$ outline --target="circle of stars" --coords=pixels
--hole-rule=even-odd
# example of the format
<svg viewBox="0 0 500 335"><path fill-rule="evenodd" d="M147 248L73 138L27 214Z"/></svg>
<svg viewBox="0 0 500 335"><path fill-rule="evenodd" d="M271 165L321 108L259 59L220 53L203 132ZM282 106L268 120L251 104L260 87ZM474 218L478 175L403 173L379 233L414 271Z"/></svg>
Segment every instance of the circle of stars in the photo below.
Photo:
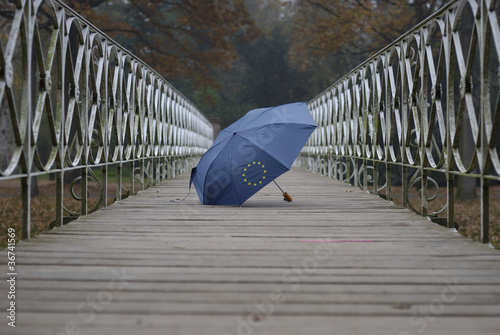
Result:
<svg viewBox="0 0 500 335"><path fill-rule="evenodd" d="M261 184L265 181L267 172L265 168L265 165L263 164L259 161L254 161L251 163L247 164L247 165L243 170L242 176L243 178L243 182L247 184L248 186L252 186L253 185L255 187ZM247 172L251 170L249 169L260 169L262 174L261 178L259 178L255 180L250 180L247 175Z"/></svg>

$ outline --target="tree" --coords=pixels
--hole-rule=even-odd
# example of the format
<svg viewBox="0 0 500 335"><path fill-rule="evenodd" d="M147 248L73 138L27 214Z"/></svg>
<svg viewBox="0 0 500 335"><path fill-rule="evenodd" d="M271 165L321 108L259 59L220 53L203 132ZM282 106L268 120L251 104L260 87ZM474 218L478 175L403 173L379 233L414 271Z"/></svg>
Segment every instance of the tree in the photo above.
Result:
<svg viewBox="0 0 500 335"><path fill-rule="evenodd" d="M260 107L277 105L297 101L305 101L311 96L307 89L307 74L299 72L288 64L286 57L289 46L284 38L284 34L278 26L268 36L262 37L250 44L240 45L239 50L242 61L247 65L241 78L246 90L241 95L242 100L251 102Z"/></svg>
<svg viewBox="0 0 500 335"><path fill-rule="evenodd" d="M208 1L186 0L129 0L125 1L95 0L68 0L68 4L119 43L127 48L172 82L189 82L197 89L218 84L214 77L213 68L228 66L237 56L235 48L235 42L248 42L258 36L259 32L250 17L243 0L224 0Z"/></svg>
<svg viewBox="0 0 500 335"><path fill-rule="evenodd" d="M325 76L329 77L330 83L348 70L352 69L372 54L392 42L413 26L424 19L444 4L445 0L316 0L296 0L293 7L295 27L291 39L292 45L291 58L300 69L308 69L322 64L322 73L317 73L321 80L327 80ZM324 73L327 67L334 70Z"/></svg>

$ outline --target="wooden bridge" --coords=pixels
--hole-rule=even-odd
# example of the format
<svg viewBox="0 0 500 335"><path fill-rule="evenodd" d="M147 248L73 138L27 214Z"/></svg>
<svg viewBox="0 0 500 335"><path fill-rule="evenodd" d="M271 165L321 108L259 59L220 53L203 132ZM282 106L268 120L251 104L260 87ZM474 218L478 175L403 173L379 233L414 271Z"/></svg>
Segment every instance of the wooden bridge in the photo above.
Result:
<svg viewBox="0 0 500 335"><path fill-rule="evenodd" d="M407 210L366 193L358 188L301 170L295 169L280 177L280 182L295 199L290 203L284 202L275 186L269 185L241 207L201 205L196 195L192 193L184 202L169 202L187 194L187 177L179 177L148 189L135 196L18 245L16 249L18 275L16 305L18 318L15 329L7 327L4 317L0 329L2 334L255 334L465 334L497 334L500 326L500 252L458 234ZM8 291L7 281L1 281L0 292ZM7 309L3 298L2 311ZM8 272L4 265L1 273Z"/></svg>
<svg viewBox="0 0 500 335"><path fill-rule="evenodd" d="M299 156L293 169L278 179L295 200L285 203L276 187L268 186L241 206L202 206L194 193L179 202L188 190L187 174L213 142L213 126L197 108L156 71L117 44L59 0L8 2L11 10L0 47L0 183L18 184L22 222L16 229L8 225L0 237L8 242L0 267L0 334L100 335L105 334L379 334L383 335L444 334L497 334L500 327L500 252L490 247L495 202L490 187L500 182L500 27L498 20L499 4L492 0L454 0L307 103L318 126ZM455 229L457 185L478 188L480 197L480 243L461 236ZM31 202L35 179L53 177L54 201L53 230L34 237Z"/></svg>

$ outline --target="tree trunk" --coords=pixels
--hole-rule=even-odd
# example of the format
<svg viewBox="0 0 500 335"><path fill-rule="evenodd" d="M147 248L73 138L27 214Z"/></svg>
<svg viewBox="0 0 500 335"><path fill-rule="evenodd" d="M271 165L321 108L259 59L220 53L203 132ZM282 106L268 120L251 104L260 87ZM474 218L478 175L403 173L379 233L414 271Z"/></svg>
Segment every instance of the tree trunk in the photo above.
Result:
<svg viewBox="0 0 500 335"><path fill-rule="evenodd" d="M0 168L5 169L10 162L13 151L14 145L14 137L12 129L13 129L11 121L8 112L7 108L4 107L4 109L0 111Z"/></svg>
<svg viewBox="0 0 500 335"><path fill-rule="evenodd" d="M32 178L31 176L31 188L30 197L33 198L39 195L40 193L38 184L36 175L35 177L34 175Z"/></svg>
<svg viewBox="0 0 500 335"><path fill-rule="evenodd" d="M470 124L469 118L467 113L465 110L464 114L460 136L462 140L459 144L459 149L463 162L467 164L471 161L475 148L473 139L469 124ZM470 177L458 176L457 181L457 189L456 198L460 200L469 200L476 199L477 196L476 191L476 178Z"/></svg>

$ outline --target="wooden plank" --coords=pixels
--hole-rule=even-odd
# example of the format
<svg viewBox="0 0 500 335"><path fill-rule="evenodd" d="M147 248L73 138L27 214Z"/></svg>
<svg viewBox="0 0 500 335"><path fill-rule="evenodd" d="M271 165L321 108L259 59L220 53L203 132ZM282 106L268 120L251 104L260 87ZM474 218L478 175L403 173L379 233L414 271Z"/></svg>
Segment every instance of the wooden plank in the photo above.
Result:
<svg viewBox="0 0 500 335"><path fill-rule="evenodd" d="M424 218L351 186L300 170L292 170L278 179L294 199L292 203L283 202L279 190L273 185L267 186L242 206L201 206L194 191L184 202L169 202L187 194L187 176L182 176L141 192L135 197L129 198L16 246L17 281L16 288L17 321L15 334L139 334L278 334L333 334L389 334L404 335L428 332L434 334L497 334L500 326L500 252L465 238ZM6 320L7 300L1 299L2 320ZM3 322L0 326L0 333L10 334L13 330ZM0 292L8 292L7 280L1 280ZM7 273L6 264L0 264L0 272Z"/></svg>
<svg viewBox="0 0 500 335"><path fill-rule="evenodd" d="M367 299L359 303L349 303L313 302L301 301L294 303L287 301L287 296L283 295L284 303L273 303L268 296L263 301L253 300L246 301L242 300L232 303L220 303L216 301L205 302L198 300L185 302L181 301L165 302L145 301L113 301L115 294L108 294L104 299L104 295L85 297L95 301L68 302L64 301L31 301L18 309L19 313L29 312L36 313L49 312L66 314L69 310L71 315L75 311L90 312L90 308L95 308L97 313L101 310L107 314L130 314L139 311L144 314L161 316L174 315L234 315L235 317L252 313L256 310L255 304L259 305L266 304L263 309L267 310L273 306L273 315L290 316L380 316L401 316L415 315L422 309L430 309L430 302L405 304L398 302L398 304L385 304ZM500 315L500 306L493 304L471 303L463 305L455 300L453 304L435 306L440 309L439 315L443 317L457 316L472 317L492 317ZM95 303L94 307L90 302Z"/></svg>
<svg viewBox="0 0 500 335"><path fill-rule="evenodd" d="M356 275L335 275L334 279L332 274L321 272L315 268L299 269L295 272L288 270L286 266L281 267L281 273L273 274L257 275L245 273L220 274L212 268L207 268L205 273L196 273L192 274L188 272L172 273L157 265L153 266L139 264L134 267L130 265L121 267L113 265L103 266L77 266L73 265L59 266L43 266L43 270L38 266L23 266L23 280L49 280L55 276L60 280L76 280L84 276L88 280L106 280L113 271L117 272L123 269L126 274L135 278L140 277L146 269L149 281L170 282L196 282L233 283L237 282L246 283L265 283L274 284L284 280L295 282L306 276L308 283L316 283L323 284L328 283L345 284L350 283L365 284L440 284L450 277L445 275L439 276L429 275L425 276L411 275L403 276L395 275L387 276L380 270L371 275L360 274ZM483 284L498 285L495 281L491 280L491 276L476 276L472 274L461 275L459 283L463 285L476 285Z"/></svg>
<svg viewBox="0 0 500 335"><path fill-rule="evenodd" d="M256 283L249 282L245 283L231 282L216 283L202 282L185 282L131 281L127 283L125 292L150 292L166 294L178 292L184 293L189 292L204 293L237 292L270 294L275 290L280 290L286 292L292 292L293 287L295 293L342 294L373 294L382 296L392 294L430 294L439 297L442 291L448 287L449 280L444 280L438 284L423 284L415 285L410 283L398 284L386 284L370 285L351 283L309 283L305 281L297 286L281 282L270 285L266 282ZM82 279L69 281L55 280L27 280L18 284L20 289L47 291L63 291L67 292L78 291L89 291L93 294L101 290L107 290L110 281L103 281ZM455 286L462 296L475 295L479 297L489 294L498 299L500 288L496 285L463 285L459 283ZM32 295L33 300L36 295Z"/></svg>
<svg viewBox="0 0 500 335"><path fill-rule="evenodd" d="M343 334L349 335L360 334L381 335L394 334L417 334L421 331L435 335L444 335L465 334L484 335L495 334L498 330L498 320L493 317L474 318L475 322L471 324L469 318L457 317L419 318L411 319L405 316L395 317L367 317L345 316L333 317L277 316L266 316L259 320L259 315L249 315L240 317L211 315L183 316L182 315L158 317L154 315L136 314L123 315L109 314L96 314L92 322L87 323L88 316L74 316L46 313L40 313L40 318L43 322L33 325L29 325L15 330L17 335L49 334L54 332L54 328L61 333L65 330L80 330L82 334L89 335L115 334L132 335L143 334L154 335L177 334L261 334L265 335L288 334L311 334L320 335ZM27 318L32 319L38 315L34 313L26 313Z"/></svg>

